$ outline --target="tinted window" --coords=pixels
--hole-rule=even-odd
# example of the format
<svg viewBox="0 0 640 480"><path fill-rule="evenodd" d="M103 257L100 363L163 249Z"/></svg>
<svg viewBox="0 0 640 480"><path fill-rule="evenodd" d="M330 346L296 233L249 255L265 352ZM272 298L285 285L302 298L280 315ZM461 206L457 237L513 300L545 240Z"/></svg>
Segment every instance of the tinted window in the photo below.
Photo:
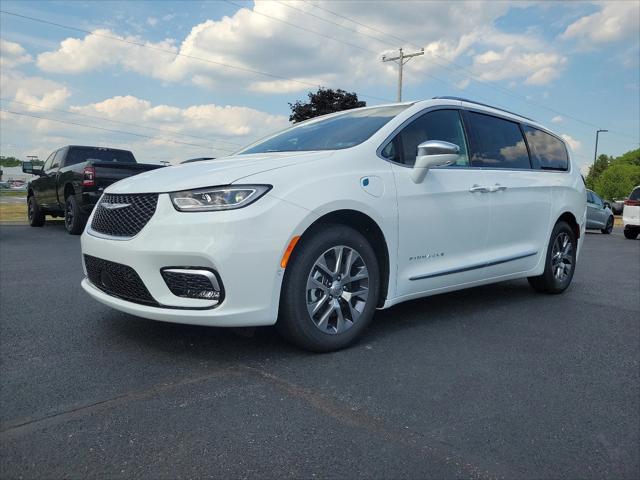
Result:
<svg viewBox="0 0 640 480"><path fill-rule="evenodd" d="M632 192L629 197L629 199L634 200L640 200L640 188L635 188Z"/></svg>
<svg viewBox="0 0 640 480"><path fill-rule="evenodd" d="M116 150L101 148L79 147L73 147L69 149L65 163L66 166L77 164L90 160L124 163L135 163L136 161L132 153L124 150Z"/></svg>
<svg viewBox="0 0 640 480"><path fill-rule="evenodd" d="M350 111L327 118L322 117L296 125L274 136L261 141L239 152L241 154L294 151L334 150L348 148L359 144L368 139L383 126L409 106L409 104Z"/></svg>
<svg viewBox="0 0 640 480"><path fill-rule="evenodd" d="M473 166L498 168L523 169L531 169L527 148L519 126L517 123L491 116L473 112L469 112L468 116L472 131L470 138L471 162Z"/></svg>
<svg viewBox="0 0 640 480"><path fill-rule="evenodd" d="M456 163L457 166L467 166L469 163L464 132L459 112L455 110L437 110L426 114L413 121L401 130L396 136L381 152L384 157L390 160L410 166L414 165L419 144L428 140L443 140L458 145L461 152L459 159Z"/></svg>
<svg viewBox="0 0 640 480"><path fill-rule="evenodd" d="M593 199L593 203L594 203L599 206L601 206L603 205L603 201L602 200L598 195L593 192L591 192Z"/></svg>
<svg viewBox="0 0 640 480"><path fill-rule="evenodd" d="M60 167L60 164L62 159L64 155L64 149L63 149L56 151L51 168L56 168Z"/></svg>
<svg viewBox="0 0 640 480"><path fill-rule="evenodd" d="M587 198L587 202L591 203L595 203L594 202L591 190L590 192L588 189L586 192Z"/></svg>
<svg viewBox="0 0 640 480"><path fill-rule="evenodd" d="M47 170L51 169L54 157L56 152L53 152L47 159L43 167L43 171L47 171Z"/></svg>
<svg viewBox="0 0 640 480"><path fill-rule="evenodd" d="M531 155L535 165L541 169L558 170L568 170L568 156L566 148L563 142L555 137L547 133L529 126L525 126L524 129L528 144L531 151Z"/></svg>

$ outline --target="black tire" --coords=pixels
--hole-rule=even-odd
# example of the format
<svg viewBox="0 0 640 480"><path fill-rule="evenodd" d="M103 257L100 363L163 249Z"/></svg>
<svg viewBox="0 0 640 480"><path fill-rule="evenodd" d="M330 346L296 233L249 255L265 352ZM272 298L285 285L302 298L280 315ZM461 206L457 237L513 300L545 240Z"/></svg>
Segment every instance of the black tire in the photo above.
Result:
<svg viewBox="0 0 640 480"><path fill-rule="evenodd" d="M614 219L613 216L610 216L607 221L607 223L604 229L600 229L603 234L609 234L612 232L614 223Z"/></svg>
<svg viewBox="0 0 640 480"><path fill-rule="evenodd" d="M45 222L45 216L38 204L34 196L33 195L28 198L28 221L31 227L42 227Z"/></svg>
<svg viewBox="0 0 640 480"><path fill-rule="evenodd" d="M380 272L376 254L367 239L357 231L345 225L328 224L307 233L296 247L285 270L277 326L280 333L291 342L304 349L317 352L327 352L347 347L361 335L372 319L378 302L380 286ZM322 256L328 269L344 272L332 277L317 265ZM349 278L361 276L367 272L369 278L350 282L340 277L348 271ZM307 307L313 304L312 296L320 308L315 318ZM342 269L335 269L338 251L343 251ZM366 300L350 294L356 291L368 293ZM355 258L350 269L346 268L347 260ZM321 289L313 285L324 285Z"/></svg>
<svg viewBox="0 0 640 480"><path fill-rule="evenodd" d="M544 271L542 275L528 278L530 285L536 290L543 293L558 294L563 292L567 289L571 282L575 271L576 263L577 242L575 234L572 228L564 221L559 221L554 227L548 245ZM563 238L567 238L571 248L563 249L564 255L557 256L553 254L556 247L556 242L559 241L562 248ZM571 265L567 272L567 264Z"/></svg>
<svg viewBox="0 0 640 480"><path fill-rule="evenodd" d="M625 238L630 239L635 239L637 238L639 233L640 233L639 230L635 229L632 229L627 227L627 228L624 229L624 234Z"/></svg>
<svg viewBox="0 0 640 480"><path fill-rule="evenodd" d="M65 227L68 233L74 235L78 235L82 233L87 219L85 215L81 211L78 205L78 203L74 195L69 195L65 202Z"/></svg>

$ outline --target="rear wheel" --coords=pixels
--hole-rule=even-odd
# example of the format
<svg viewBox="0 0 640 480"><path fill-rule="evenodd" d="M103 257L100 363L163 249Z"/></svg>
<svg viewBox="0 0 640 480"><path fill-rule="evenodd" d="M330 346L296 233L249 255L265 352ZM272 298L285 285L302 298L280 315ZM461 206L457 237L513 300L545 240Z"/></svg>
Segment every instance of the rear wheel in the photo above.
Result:
<svg viewBox="0 0 640 480"><path fill-rule="evenodd" d="M630 239L635 239L637 238L639 233L640 233L640 229L634 229L627 227L624 230L624 234L625 238Z"/></svg>
<svg viewBox="0 0 640 480"><path fill-rule="evenodd" d="M542 275L528 278L529 283L535 290L546 293L558 294L563 292L567 289L571 282L574 274L576 262L577 243L575 235L571 227L565 221L560 221L555 225L548 245L544 271Z"/></svg>
<svg viewBox="0 0 640 480"><path fill-rule="evenodd" d="M69 195L65 202L65 227L69 234L76 235L81 234L84 228L86 220L85 215L81 211L74 195Z"/></svg>
<svg viewBox="0 0 640 480"><path fill-rule="evenodd" d="M378 300L380 280L379 268L375 252L365 237L352 228L342 225L329 225L307 238L296 248L285 273L280 305L280 314L277 326L280 332L293 343L305 349L318 352L332 351L348 346L363 332L373 317Z"/></svg>
<svg viewBox="0 0 640 480"><path fill-rule="evenodd" d="M609 234L612 232L614 223L614 219L613 216L610 216L607 221L606 225L604 229L600 229L603 234Z"/></svg>
<svg viewBox="0 0 640 480"><path fill-rule="evenodd" d="M35 227L42 227L45 222L45 216L37 202L37 201L33 195L28 198L28 219L30 226Z"/></svg>

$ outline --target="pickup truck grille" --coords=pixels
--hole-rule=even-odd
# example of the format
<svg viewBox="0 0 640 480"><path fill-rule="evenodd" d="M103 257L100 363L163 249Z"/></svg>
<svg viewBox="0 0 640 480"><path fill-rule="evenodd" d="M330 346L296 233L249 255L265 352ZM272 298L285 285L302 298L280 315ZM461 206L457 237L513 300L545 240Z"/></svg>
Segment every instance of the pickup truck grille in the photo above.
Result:
<svg viewBox="0 0 640 480"><path fill-rule="evenodd" d="M139 233L152 217L156 209L158 198L158 194L128 194L124 195L108 194L104 194L97 206L91 225L93 231L112 236L121 237L132 237Z"/></svg>
<svg viewBox="0 0 640 480"><path fill-rule="evenodd" d="M102 259L84 254L84 260L88 277L92 284L107 294L127 300L136 303L153 306L158 306L158 304L151 295L135 270L128 266L118 263Z"/></svg>

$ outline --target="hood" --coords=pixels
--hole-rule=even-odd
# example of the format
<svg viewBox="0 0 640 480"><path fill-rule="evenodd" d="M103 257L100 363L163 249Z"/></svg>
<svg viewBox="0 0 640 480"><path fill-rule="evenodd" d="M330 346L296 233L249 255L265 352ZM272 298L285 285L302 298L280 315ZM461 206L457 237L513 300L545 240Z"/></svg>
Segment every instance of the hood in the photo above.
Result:
<svg viewBox="0 0 640 480"><path fill-rule="evenodd" d="M228 185L248 176L267 171L286 167L304 162L308 162L331 156L333 151L314 152L276 152L264 154L241 155L208 161L190 163L163 168L139 174L119 181L106 188L105 192L115 194L144 193L158 193L180 191L220 185Z"/></svg>

